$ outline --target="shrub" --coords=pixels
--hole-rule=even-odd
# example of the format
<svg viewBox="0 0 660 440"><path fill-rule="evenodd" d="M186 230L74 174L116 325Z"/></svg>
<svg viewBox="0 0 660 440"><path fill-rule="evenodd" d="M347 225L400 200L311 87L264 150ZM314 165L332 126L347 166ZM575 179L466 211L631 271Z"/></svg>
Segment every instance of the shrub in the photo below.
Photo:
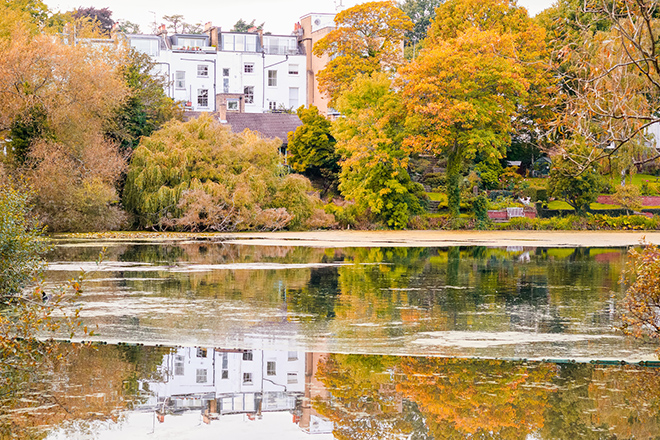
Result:
<svg viewBox="0 0 660 440"><path fill-rule="evenodd" d="M479 195L473 199L472 205L476 220L477 220L477 229L486 229L490 223L488 215L489 203L488 199L483 195Z"/></svg>
<svg viewBox="0 0 660 440"><path fill-rule="evenodd" d="M207 115L203 115L185 123L172 121L148 138L143 138L133 155L124 192L125 205L136 217L139 227L195 231L258 230L277 230L285 227L304 228L316 209L322 208L318 195L312 193L309 180L297 174L288 175L280 161L278 141L264 139L251 131L236 135ZM326 218L331 225L330 217L317 215L314 220L316 227L321 218Z"/></svg>
<svg viewBox="0 0 660 440"><path fill-rule="evenodd" d="M519 189L524 178L519 174L517 172L518 167L511 166L504 169L500 176L500 188L512 191L516 189Z"/></svg>
<svg viewBox="0 0 660 440"><path fill-rule="evenodd" d="M407 228L414 230L425 230L430 228L430 223L428 218L424 216L420 215L416 215L411 217L408 222Z"/></svg>
<svg viewBox="0 0 660 440"><path fill-rule="evenodd" d="M547 189L541 188L540 188L536 190L536 195L535 193L534 201L538 201L547 202L548 198Z"/></svg>
<svg viewBox="0 0 660 440"><path fill-rule="evenodd" d="M660 252L655 245L645 244L641 250L631 249L628 254L628 260L622 275L622 283L627 286L625 297L622 304L625 311L623 315L624 332L638 336L646 335L656 338L660 336Z"/></svg>
<svg viewBox="0 0 660 440"><path fill-rule="evenodd" d="M490 190L497 189L500 185L500 177L504 170L503 169L498 160L493 160L495 161L489 162L483 161L476 164L474 168L479 175L484 189Z"/></svg>
<svg viewBox="0 0 660 440"><path fill-rule="evenodd" d="M14 185L10 180L0 184L0 301L5 302L10 298L18 294L42 267L43 263L41 256L50 247L42 236L43 231L30 209L30 198L35 194L25 185Z"/></svg>
<svg viewBox="0 0 660 440"><path fill-rule="evenodd" d="M614 202L619 205L627 211L625 212L629 215L631 210L633 211L638 210L642 208L640 197L640 190L637 186L630 184L626 185L619 185L613 197Z"/></svg>
<svg viewBox="0 0 660 440"><path fill-rule="evenodd" d="M570 169L564 170L565 169L554 168L551 172L548 184L549 195L563 200L573 207L578 214L584 215L589 207L590 204L596 201L601 185L601 179L599 174L593 170L586 170L580 175L572 175Z"/></svg>
<svg viewBox="0 0 660 440"><path fill-rule="evenodd" d="M437 172L439 173L429 173L423 176L421 183L429 186L434 189L444 187L446 183L446 177L444 173Z"/></svg>
<svg viewBox="0 0 660 440"><path fill-rule="evenodd" d="M30 153L29 168L26 172L33 184L35 192L34 206L36 215L52 231L97 231L119 229L125 222L126 216L119 204L119 198L115 188L126 165L125 160L115 145L98 138L96 145L90 145L73 155L70 148L60 144L45 141L34 144Z"/></svg>
<svg viewBox="0 0 660 440"><path fill-rule="evenodd" d="M596 214L594 218L595 225L597 229L628 230L657 230L660 224L660 219L655 215L652 219L642 215L623 216L615 217Z"/></svg>

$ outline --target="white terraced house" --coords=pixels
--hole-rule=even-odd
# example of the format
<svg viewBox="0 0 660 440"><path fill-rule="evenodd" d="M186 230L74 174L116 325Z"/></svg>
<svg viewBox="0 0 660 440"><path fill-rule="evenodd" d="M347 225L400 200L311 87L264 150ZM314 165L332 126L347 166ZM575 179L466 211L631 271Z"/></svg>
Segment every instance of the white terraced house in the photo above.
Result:
<svg viewBox="0 0 660 440"><path fill-rule="evenodd" d="M301 105L305 105L307 96L306 57L296 35L263 35L259 33L244 33L224 32L210 25L204 34L146 35L127 35L130 46L150 55L156 63L158 72L169 78L170 84L166 94L174 99L185 103L187 110L197 111L251 113L277 112L286 109L296 109Z"/></svg>

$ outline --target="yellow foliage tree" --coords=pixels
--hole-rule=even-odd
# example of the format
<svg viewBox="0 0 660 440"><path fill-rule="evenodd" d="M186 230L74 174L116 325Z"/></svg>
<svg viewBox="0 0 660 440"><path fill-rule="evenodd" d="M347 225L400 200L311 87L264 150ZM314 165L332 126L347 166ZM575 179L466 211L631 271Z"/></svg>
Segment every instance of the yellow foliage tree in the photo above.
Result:
<svg viewBox="0 0 660 440"><path fill-rule="evenodd" d="M545 50L544 30L533 23L523 8L518 7L511 0L452 0L442 4L436 11L436 18L429 29L425 48L417 59L402 72L404 81L402 91L409 115L408 126L412 134L404 143L414 151L445 155L448 160L448 193L450 212L457 217L460 200L459 176L463 161L474 159L476 155L495 160L502 158L509 143L514 120L524 106L531 84L543 85L547 83L543 62Z"/></svg>
<svg viewBox="0 0 660 440"><path fill-rule="evenodd" d="M66 45L57 38L43 34L34 36L24 27L18 24L12 29L10 39L0 41L0 134L11 140L7 144L11 161L16 171L23 172L32 179L36 195L36 208L40 217L53 230L76 230L114 228L121 224L122 214L116 205L118 201L115 185L125 165L125 158L120 155L116 146L105 139L103 135L108 120L112 118L116 108L123 102L127 89L117 70L117 59L114 55L90 47Z"/></svg>
<svg viewBox="0 0 660 440"><path fill-rule="evenodd" d="M406 31L412 30L412 21L391 1L362 3L339 13L335 18L336 28L314 45L313 51L316 56L331 55L332 59L318 75L319 88L330 97L333 103L358 74L369 74L381 70L395 70L403 60L403 43Z"/></svg>

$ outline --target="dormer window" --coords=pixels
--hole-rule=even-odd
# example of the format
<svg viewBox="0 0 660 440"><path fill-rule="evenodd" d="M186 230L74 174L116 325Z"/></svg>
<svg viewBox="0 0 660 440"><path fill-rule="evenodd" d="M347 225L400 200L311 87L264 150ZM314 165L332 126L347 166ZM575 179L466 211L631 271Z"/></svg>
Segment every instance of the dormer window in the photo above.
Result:
<svg viewBox="0 0 660 440"><path fill-rule="evenodd" d="M205 46L205 42L206 40L202 38L190 38L181 37L177 38L177 45L182 47L195 48L199 47L200 48Z"/></svg>

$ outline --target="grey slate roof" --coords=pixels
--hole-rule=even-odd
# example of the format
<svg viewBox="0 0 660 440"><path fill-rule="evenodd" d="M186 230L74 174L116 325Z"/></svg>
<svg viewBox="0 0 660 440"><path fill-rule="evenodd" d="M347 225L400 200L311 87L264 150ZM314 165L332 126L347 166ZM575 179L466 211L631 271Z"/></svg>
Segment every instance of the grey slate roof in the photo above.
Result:
<svg viewBox="0 0 660 440"><path fill-rule="evenodd" d="M258 132L267 138L279 138L285 146L288 142L288 133L295 130L298 127L302 125L302 123L296 114L276 113L227 113L226 117L228 125L230 125L233 132L240 133L247 129Z"/></svg>

